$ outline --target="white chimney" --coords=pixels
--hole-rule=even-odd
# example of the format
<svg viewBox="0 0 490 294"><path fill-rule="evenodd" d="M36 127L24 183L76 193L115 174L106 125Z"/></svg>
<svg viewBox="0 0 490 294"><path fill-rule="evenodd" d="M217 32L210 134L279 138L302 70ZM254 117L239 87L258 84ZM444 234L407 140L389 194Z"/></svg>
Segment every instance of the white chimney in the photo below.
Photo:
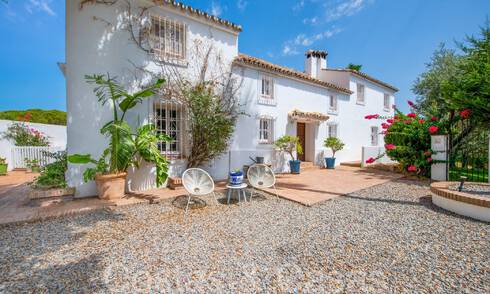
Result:
<svg viewBox="0 0 490 294"><path fill-rule="evenodd" d="M306 55L305 62L305 72L310 76L314 78L319 78L321 70L327 68L327 62L326 58L328 54L326 51L313 50L309 50L304 54Z"/></svg>

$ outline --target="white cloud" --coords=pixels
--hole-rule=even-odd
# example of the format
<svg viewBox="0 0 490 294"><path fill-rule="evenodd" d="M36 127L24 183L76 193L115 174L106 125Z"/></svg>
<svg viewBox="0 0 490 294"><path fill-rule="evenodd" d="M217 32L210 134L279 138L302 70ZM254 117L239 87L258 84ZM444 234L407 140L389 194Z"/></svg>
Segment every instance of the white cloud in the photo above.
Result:
<svg viewBox="0 0 490 294"><path fill-rule="evenodd" d="M316 34L308 36L304 34L300 34L295 38L293 43L296 45L307 46L309 46L318 41L323 39L327 39L341 32L343 30L339 28L333 28L328 30L321 33Z"/></svg>
<svg viewBox="0 0 490 294"><path fill-rule="evenodd" d="M359 12L364 8L367 1L365 0L344 0L338 3L333 7L327 8L326 15L326 21L332 21L337 20L346 16L351 16ZM325 2L325 6L329 5Z"/></svg>
<svg viewBox="0 0 490 294"><path fill-rule="evenodd" d="M320 33L315 34L311 35L301 34L297 35L294 39L287 41L283 47L282 54L287 56L299 54L299 47L303 47L302 50L306 47L310 46L319 41L330 38L338 33L342 32L342 28L332 27L332 28Z"/></svg>
<svg viewBox="0 0 490 294"><path fill-rule="evenodd" d="M236 4L238 9L242 11L244 11L248 4L248 2L244 0L238 0Z"/></svg>
<svg viewBox="0 0 490 294"><path fill-rule="evenodd" d="M295 4L292 9L294 10L292 11L296 11L302 9L305 5L305 0L299 0L301 1L297 1L299 2Z"/></svg>
<svg viewBox="0 0 490 294"><path fill-rule="evenodd" d="M339 28L333 28L329 30L328 30L323 33L323 37L327 39L343 31L343 29Z"/></svg>
<svg viewBox="0 0 490 294"><path fill-rule="evenodd" d="M316 15L315 17L309 18L307 18L303 19L303 23L305 24L309 24L314 25L318 24L319 20L319 19Z"/></svg>
<svg viewBox="0 0 490 294"><path fill-rule="evenodd" d="M215 16L218 17L220 16L223 10L220 4L214 1L212 1L211 5L211 9L210 13Z"/></svg>
<svg viewBox="0 0 490 294"><path fill-rule="evenodd" d="M297 55L300 53L294 48L289 45L284 45L282 52L282 54L286 56Z"/></svg>
<svg viewBox="0 0 490 294"><path fill-rule="evenodd" d="M52 8L51 9L50 4L51 0L29 0L29 2L25 4L25 9L26 9L28 13L32 14L37 11L41 11L51 16L56 16L56 14Z"/></svg>

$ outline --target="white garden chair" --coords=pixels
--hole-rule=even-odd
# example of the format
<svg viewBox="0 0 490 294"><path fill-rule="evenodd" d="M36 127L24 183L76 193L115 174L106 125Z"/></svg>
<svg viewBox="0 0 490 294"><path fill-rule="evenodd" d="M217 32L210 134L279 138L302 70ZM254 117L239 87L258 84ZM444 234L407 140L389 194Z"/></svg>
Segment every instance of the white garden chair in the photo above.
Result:
<svg viewBox="0 0 490 294"><path fill-rule="evenodd" d="M248 168L247 176L249 183L253 188L251 193L250 200L251 200L253 196L256 189L273 188L275 192L277 199L279 199L276 187L275 186L276 180L275 175L271 168L264 164L255 164Z"/></svg>
<svg viewBox="0 0 490 294"><path fill-rule="evenodd" d="M211 176L205 171L201 169L197 168L192 168L185 170L182 176L182 183L184 187L188 194L188 200L186 206L185 213L187 213L188 209L192 196L202 196L212 194L217 204L218 202L214 190L214 182Z"/></svg>

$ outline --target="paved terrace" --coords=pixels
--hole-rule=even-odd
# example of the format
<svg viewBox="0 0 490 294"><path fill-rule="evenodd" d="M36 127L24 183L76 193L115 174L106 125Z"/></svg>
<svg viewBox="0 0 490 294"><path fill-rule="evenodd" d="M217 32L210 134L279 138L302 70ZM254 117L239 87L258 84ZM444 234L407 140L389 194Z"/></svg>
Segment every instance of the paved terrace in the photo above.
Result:
<svg viewBox="0 0 490 294"><path fill-rule="evenodd" d="M138 194L132 194L121 200L113 201L102 200L95 197L74 200L70 199L60 200L53 199L30 201L28 196L29 188L26 183L31 182L36 175L19 171L15 171L6 176L0 178L0 224L28 222L57 217L87 212L113 207L156 202L185 195L185 191L181 189L174 190L166 189L157 189ZM282 174L277 176L277 192L282 198L309 206L343 195L390 181L400 177L402 175L373 170L342 166L334 170L328 170L316 168L306 168L300 175ZM219 182L216 186L217 192L225 192L224 182ZM274 189L266 189L266 192L274 193Z"/></svg>
<svg viewBox="0 0 490 294"><path fill-rule="evenodd" d="M333 170L310 168L303 170L300 175L286 174L281 174L277 176L277 192L280 197L309 206L340 196L377 185L385 183L402 177L402 175L394 173L369 169L363 169L355 167L341 166ZM264 189L270 193L274 193L274 189Z"/></svg>

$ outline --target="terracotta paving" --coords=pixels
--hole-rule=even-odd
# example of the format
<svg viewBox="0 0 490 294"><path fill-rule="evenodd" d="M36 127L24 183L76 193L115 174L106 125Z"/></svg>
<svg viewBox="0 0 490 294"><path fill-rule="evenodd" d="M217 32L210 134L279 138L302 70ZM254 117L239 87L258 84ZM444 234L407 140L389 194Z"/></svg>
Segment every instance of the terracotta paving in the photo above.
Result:
<svg viewBox="0 0 490 294"><path fill-rule="evenodd" d="M73 199L70 197L46 199L31 201L28 196L30 189L27 184L33 180L37 175L20 171L11 172L6 176L0 177L0 225L29 222L87 212L119 206L142 204L146 204L160 200L169 199L186 194L182 188L176 190L164 189L158 189L146 191L143 193L128 194L125 198L113 201L103 200L96 197ZM224 183L216 183L216 191L220 191L224 190Z"/></svg>
<svg viewBox="0 0 490 294"><path fill-rule="evenodd" d="M152 203L181 196L187 194L182 187L175 190L165 189L156 189L138 193L129 194L125 198L115 201L102 200L96 197L79 199L65 198L48 199L31 201L28 196L30 189L26 183L31 182L36 175L18 171L0 178L0 225L16 223L28 222L86 212L118 206ZM383 183L401 177L401 175L388 172L342 166L334 170L330 170L315 168L305 168L300 175L283 174L277 176L277 191L280 197L309 206L349 193ZM216 191L222 193L225 189L225 182L217 182ZM266 192L274 193L274 189L265 189Z"/></svg>
<svg viewBox="0 0 490 294"><path fill-rule="evenodd" d="M12 171L7 173L9 174L5 176L0 176L0 195L17 186L23 184L27 182L31 182L34 178L38 176L38 174L34 173L27 173L24 171Z"/></svg>
<svg viewBox="0 0 490 294"><path fill-rule="evenodd" d="M276 186L278 195L283 198L309 206L340 196L373 186L378 185L402 177L402 175L394 173L370 169L363 169L358 167L344 166L340 166L333 170L314 168L303 169L299 175L287 174L281 174L276 177L277 182ZM265 192L274 193L274 189L265 189Z"/></svg>

